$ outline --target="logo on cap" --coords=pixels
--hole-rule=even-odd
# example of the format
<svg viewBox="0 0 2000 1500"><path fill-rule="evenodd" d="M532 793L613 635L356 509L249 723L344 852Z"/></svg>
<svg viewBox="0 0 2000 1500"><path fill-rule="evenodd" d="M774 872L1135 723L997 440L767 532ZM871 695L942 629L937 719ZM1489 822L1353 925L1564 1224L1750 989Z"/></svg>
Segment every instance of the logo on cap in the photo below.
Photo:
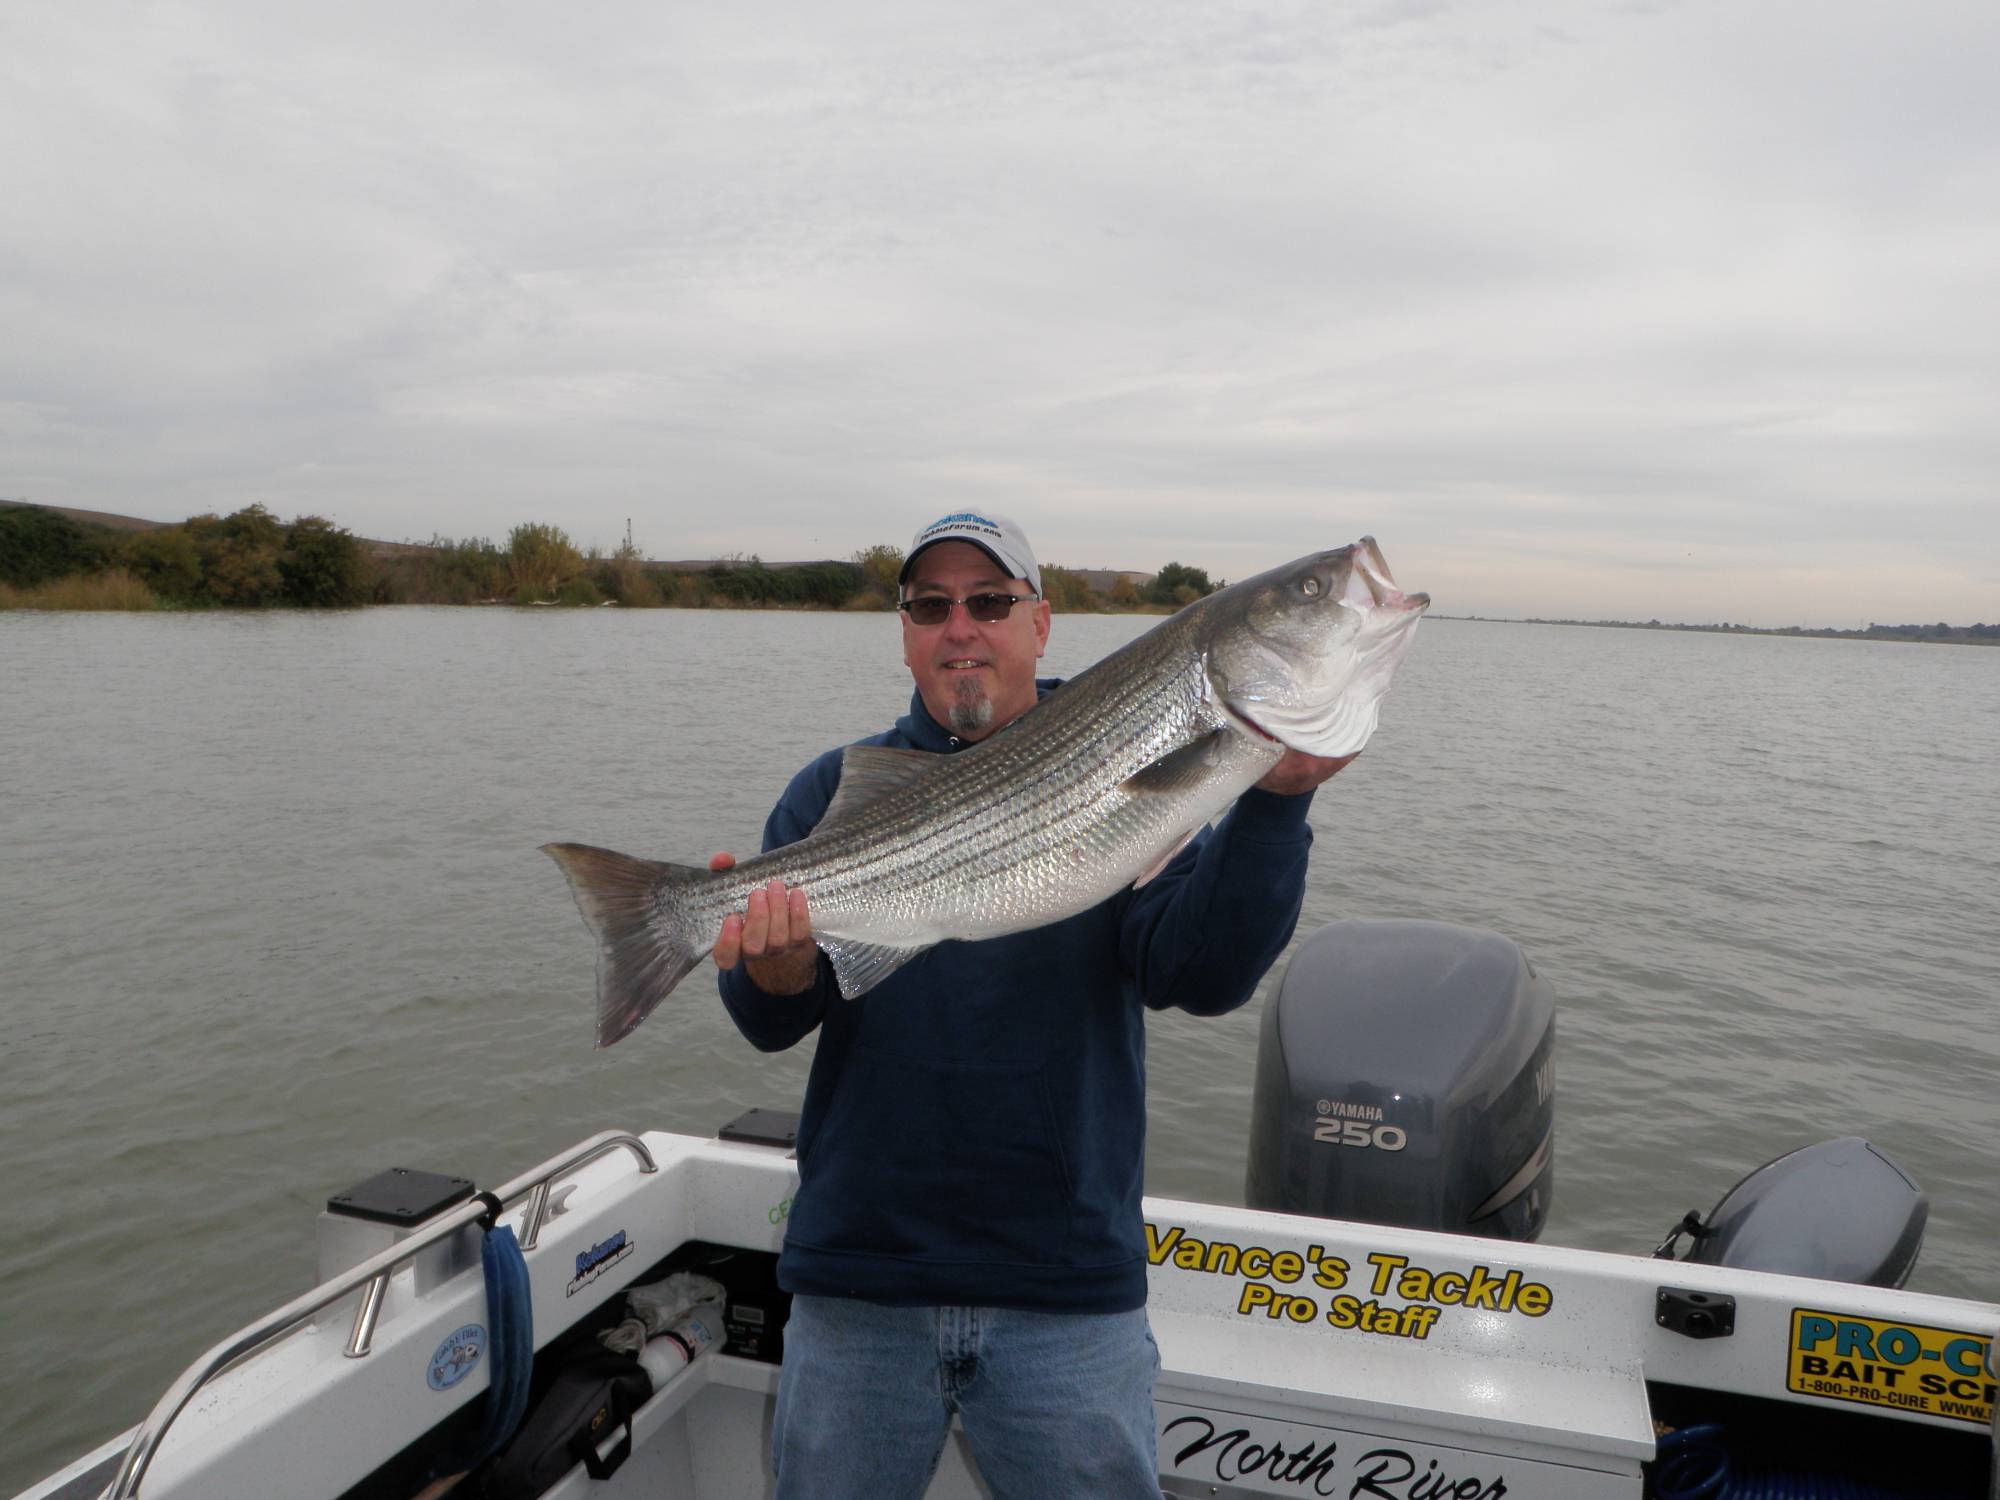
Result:
<svg viewBox="0 0 2000 1500"><path fill-rule="evenodd" d="M927 537L941 530L974 527L982 528L997 537L1001 534L999 525L986 518L967 511L942 517L925 529L923 536Z"/></svg>

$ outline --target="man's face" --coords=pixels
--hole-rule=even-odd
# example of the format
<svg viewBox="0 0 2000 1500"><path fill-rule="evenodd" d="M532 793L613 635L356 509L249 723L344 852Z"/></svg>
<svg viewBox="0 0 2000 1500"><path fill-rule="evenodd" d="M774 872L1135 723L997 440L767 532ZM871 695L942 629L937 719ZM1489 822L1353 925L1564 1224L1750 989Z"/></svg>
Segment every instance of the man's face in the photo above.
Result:
<svg viewBox="0 0 2000 1500"><path fill-rule="evenodd" d="M1050 621L1048 602L1038 600L1013 606L1005 619L991 623L974 622L964 605L954 606L942 625L916 626L905 612L902 619L904 655L924 704L934 718L964 740L979 740L1010 722L1036 703L1035 664L1044 652ZM988 592L1027 596L1031 591L1026 581L1009 577L989 555L967 542L942 542L929 547L918 558L902 592L906 600L928 594L957 599Z"/></svg>

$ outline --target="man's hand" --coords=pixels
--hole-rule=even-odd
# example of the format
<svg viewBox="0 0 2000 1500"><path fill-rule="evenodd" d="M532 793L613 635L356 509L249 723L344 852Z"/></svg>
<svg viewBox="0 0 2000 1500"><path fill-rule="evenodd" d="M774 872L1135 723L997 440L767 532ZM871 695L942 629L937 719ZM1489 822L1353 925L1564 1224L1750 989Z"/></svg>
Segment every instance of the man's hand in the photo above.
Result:
<svg viewBox="0 0 2000 1500"><path fill-rule="evenodd" d="M807 899L803 890L788 890L782 881L775 879L748 895L746 913L725 916L713 952L718 969L732 969L741 961L750 979L766 994L784 996L800 994L812 985L817 974L818 950L812 939ZM713 872L732 868L737 861L729 852L718 852L708 863Z"/></svg>
<svg viewBox="0 0 2000 1500"><path fill-rule="evenodd" d="M1316 757L1288 748L1279 761L1256 785L1260 789L1283 795L1297 795L1315 789L1353 761L1360 752L1337 758Z"/></svg>

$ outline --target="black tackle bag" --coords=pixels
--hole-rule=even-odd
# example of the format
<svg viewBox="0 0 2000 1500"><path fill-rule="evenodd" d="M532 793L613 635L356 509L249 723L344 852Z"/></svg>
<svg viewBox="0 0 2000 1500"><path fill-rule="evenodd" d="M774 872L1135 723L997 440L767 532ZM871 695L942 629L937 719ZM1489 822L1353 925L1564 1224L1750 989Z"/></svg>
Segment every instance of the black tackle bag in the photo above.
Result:
<svg viewBox="0 0 2000 1500"><path fill-rule="evenodd" d="M486 1500L535 1500L580 1462L593 1479L605 1479L619 1468L631 1452L630 1415L652 1395L651 1379L633 1355L597 1347L581 1352L564 1366L504 1449L493 1459L484 1476L481 1491ZM597 1449L614 1431L621 1433L617 1446L603 1459Z"/></svg>

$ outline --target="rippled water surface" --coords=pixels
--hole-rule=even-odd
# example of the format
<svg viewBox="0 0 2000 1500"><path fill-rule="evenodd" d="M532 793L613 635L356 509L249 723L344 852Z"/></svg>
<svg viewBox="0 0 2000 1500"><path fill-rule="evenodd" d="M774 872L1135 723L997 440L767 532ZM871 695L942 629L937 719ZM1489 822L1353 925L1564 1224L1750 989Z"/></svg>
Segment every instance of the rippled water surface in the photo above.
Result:
<svg viewBox="0 0 2000 1500"><path fill-rule="evenodd" d="M609 1124L707 1133L746 1106L796 1101L811 1049L765 1058L739 1040L707 985L693 981L624 1045L591 1049L591 946L543 841L568 838L678 860L755 847L764 814L789 775L822 748L887 726L909 694L890 617L747 613L384 609L339 615L0 616L0 1180L9 1228L0 1245L0 1494L137 1420L189 1358L312 1281L314 1215L327 1195L394 1163L498 1180ZM1931 1193L1931 1229L1914 1287L1999 1298L2000 930L2000 651L1430 620L1421 631L1367 754L1320 793L1304 930L1343 915L1424 916L1491 928L1520 939L1559 993L1559 1171L1550 1242L1639 1251L1766 1157L1829 1135L1865 1134ZM1258 1005L1218 1021L1153 1017L1149 1189L1170 1195L1239 1202ZM1048 667L1073 674L1149 622L1059 618Z"/></svg>

